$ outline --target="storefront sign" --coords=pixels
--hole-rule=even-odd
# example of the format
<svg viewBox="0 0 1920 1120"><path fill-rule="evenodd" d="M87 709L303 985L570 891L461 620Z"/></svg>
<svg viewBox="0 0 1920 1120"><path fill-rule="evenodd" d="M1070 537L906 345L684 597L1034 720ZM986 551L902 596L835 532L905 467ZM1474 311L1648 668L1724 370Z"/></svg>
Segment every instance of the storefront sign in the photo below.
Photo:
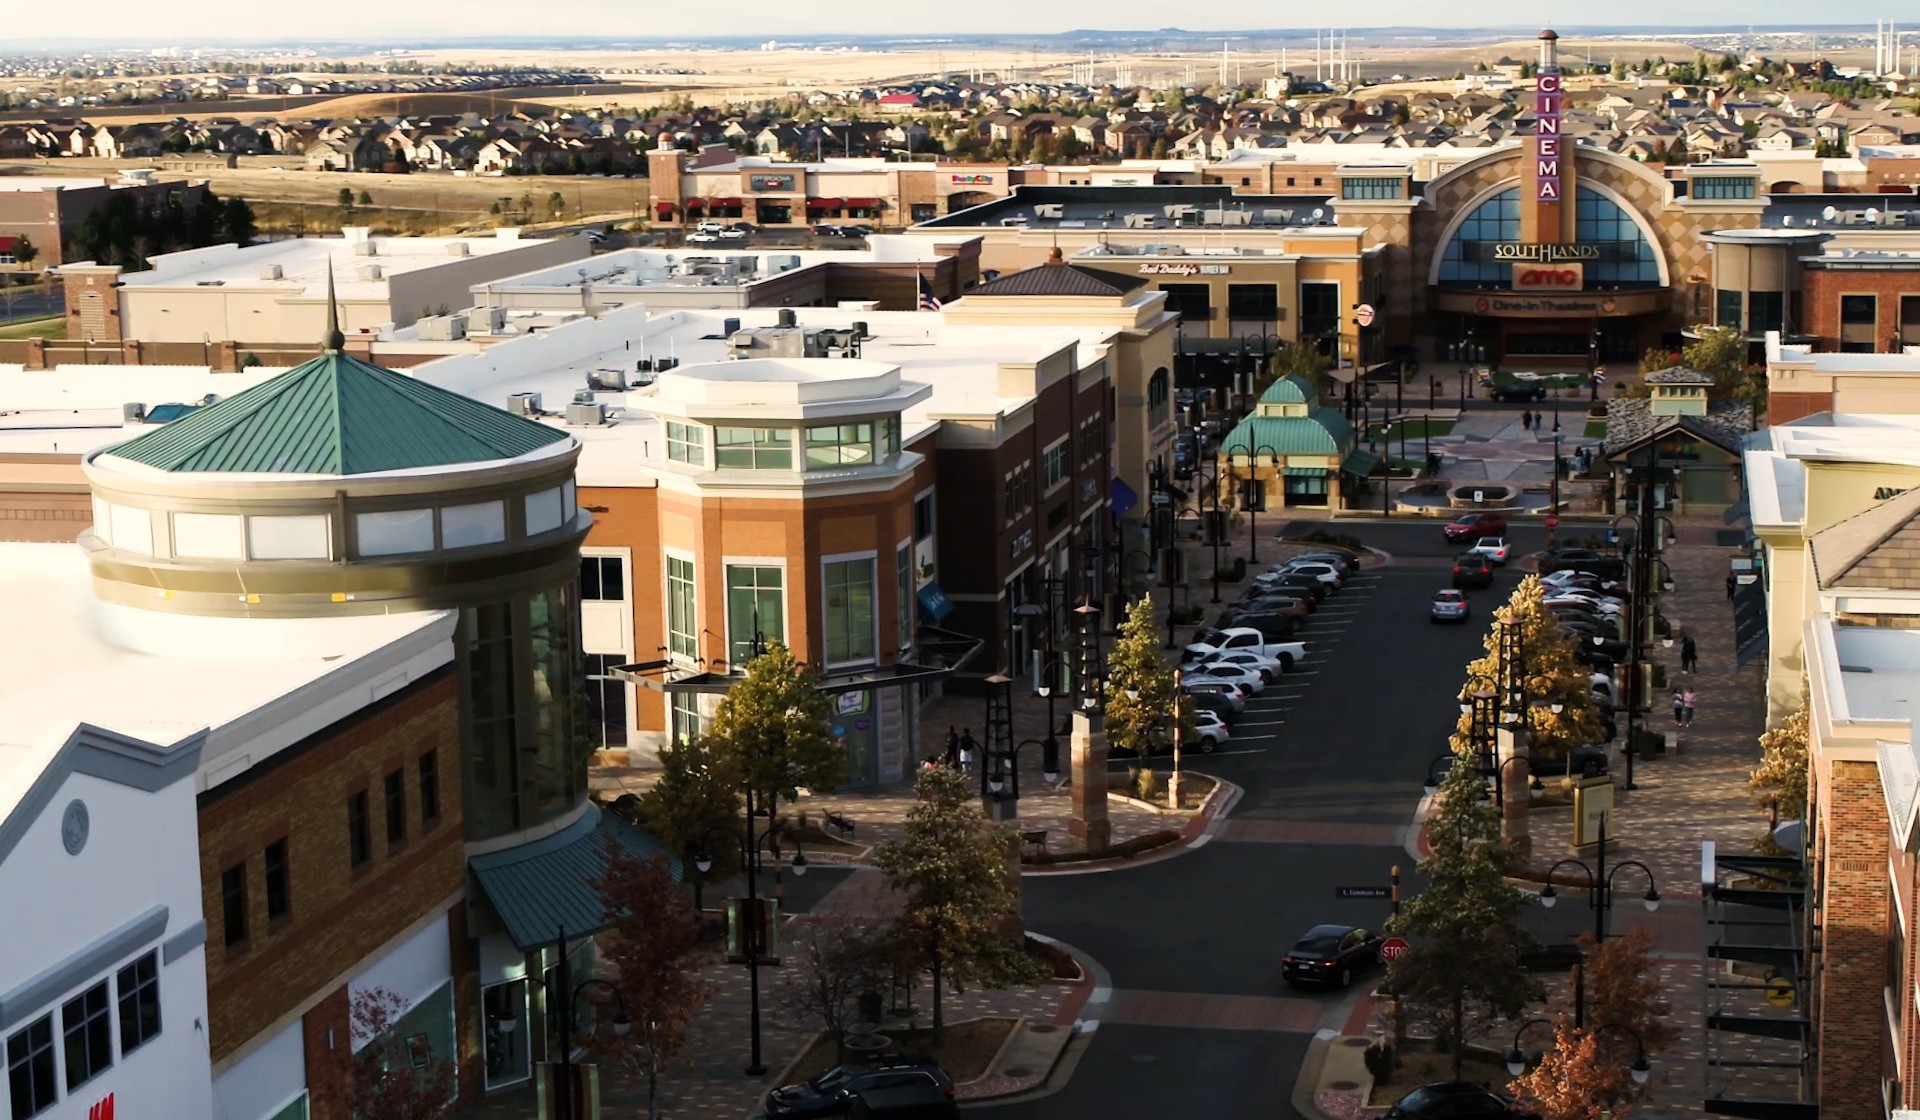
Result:
<svg viewBox="0 0 1920 1120"><path fill-rule="evenodd" d="M1148 262L1140 265L1138 270L1140 275L1161 275L1184 276L1207 275L1226 275L1231 273L1231 265L1204 265L1188 263L1158 262Z"/></svg>
<svg viewBox="0 0 1920 1120"><path fill-rule="evenodd" d="M950 184L955 185L991 185L994 181L992 174L971 173L967 174L950 174Z"/></svg>
<svg viewBox="0 0 1920 1120"><path fill-rule="evenodd" d="M1583 266L1579 264L1557 264L1553 265L1515 264L1512 269L1512 288L1517 291L1578 291L1584 287Z"/></svg>
<svg viewBox="0 0 1920 1120"><path fill-rule="evenodd" d="M1574 298L1485 296L1475 299L1473 311L1482 314L1565 315L1589 315L1614 314L1618 309L1615 300L1608 298Z"/></svg>
<svg viewBox="0 0 1920 1120"><path fill-rule="evenodd" d="M1561 116L1563 93L1560 74L1556 66L1543 66L1538 74L1535 114L1536 119L1535 134L1531 142L1534 146L1536 201L1557 202L1564 198L1561 162Z"/></svg>
<svg viewBox="0 0 1920 1120"><path fill-rule="evenodd" d="M1482 246L1491 245L1493 259L1500 260L1553 263L1571 261L1599 260L1602 255L1601 246L1593 244L1533 244L1504 242L1484 243L1477 243Z"/></svg>
<svg viewBox="0 0 1920 1120"><path fill-rule="evenodd" d="M796 189L797 175L790 173L779 174L754 174L749 177L750 187L754 192L790 192Z"/></svg>

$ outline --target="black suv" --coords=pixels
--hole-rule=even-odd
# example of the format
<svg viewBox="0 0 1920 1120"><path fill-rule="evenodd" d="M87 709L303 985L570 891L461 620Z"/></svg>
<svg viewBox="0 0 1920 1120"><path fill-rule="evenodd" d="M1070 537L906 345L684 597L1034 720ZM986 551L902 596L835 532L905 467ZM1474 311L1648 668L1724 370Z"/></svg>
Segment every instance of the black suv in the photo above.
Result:
<svg viewBox="0 0 1920 1120"><path fill-rule="evenodd" d="M950 1097L953 1091L952 1079L932 1058L885 1055L832 1068L804 1083L779 1087L768 1093L764 1103L764 1112L768 1120L794 1120L841 1115L850 1109L859 1096L873 1090L921 1087L930 1088Z"/></svg>
<svg viewBox="0 0 1920 1120"><path fill-rule="evenodd" d="M1452 584L1455 589L1483 588L1491 586L1493 579L1493 568L1490 560L1483 553L1471 552L1460 555L1455 559L1452 570Z"/></svg>
<svg viewBox="0 0 1920 1120"><path fill-rule="evenodd" d="M1531 402L1544 401L1547 397L1547 388L1544 382L1517 381L1495 386L1490 393L1494 401L1512 402L1516 401Z"/></svg>

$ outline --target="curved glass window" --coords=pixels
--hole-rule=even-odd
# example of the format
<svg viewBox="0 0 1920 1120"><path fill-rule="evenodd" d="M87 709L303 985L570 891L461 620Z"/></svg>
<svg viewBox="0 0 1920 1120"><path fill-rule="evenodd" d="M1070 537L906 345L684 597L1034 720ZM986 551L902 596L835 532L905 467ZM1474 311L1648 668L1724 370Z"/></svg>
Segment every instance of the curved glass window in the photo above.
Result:
<svg viewBox="0 0 1920 1120"><path fill-rule="evenodd" d="M592 746L574 731L584 699L571 588L554 588L513 601L467 608L462 612L463 696L470 739L468 795L464 808L468 839L479 840L534 827L569 811L585 797L587 753Z"/></svg>
<svg viewBox="0 0 1920 1120"><path fill-rule="evenodd" d="M1658 248L1649 243L1631 215L1605 194L1575 188L1575 243L1593 247L1599 255L1583 261L1585 287L1658 285L1660 279ZM1506 289L1511 285L1513 260L1497 257L1496 244L1520 242L1520 188L1512 187L1485 199L1461 222L1444 248L1438 283Z"/></svg>

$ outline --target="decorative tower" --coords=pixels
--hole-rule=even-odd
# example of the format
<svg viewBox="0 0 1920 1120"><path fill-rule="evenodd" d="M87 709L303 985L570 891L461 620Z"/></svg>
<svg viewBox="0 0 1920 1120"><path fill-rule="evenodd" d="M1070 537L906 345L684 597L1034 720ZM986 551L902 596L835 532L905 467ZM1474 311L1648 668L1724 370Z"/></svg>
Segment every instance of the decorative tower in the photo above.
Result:
<svg viewBox="0 0 1920 1120"><path fill-rule="evenodd" d="M1520 215L1522 240L1529 245L1552 245L1571 241L1573 162L1570 150L1563 145L1562 128L1564 93L1557 58L1557 33L1549 29L1539 32L1539 54L1536 71L1535 129L1527 144Z"/></svg>

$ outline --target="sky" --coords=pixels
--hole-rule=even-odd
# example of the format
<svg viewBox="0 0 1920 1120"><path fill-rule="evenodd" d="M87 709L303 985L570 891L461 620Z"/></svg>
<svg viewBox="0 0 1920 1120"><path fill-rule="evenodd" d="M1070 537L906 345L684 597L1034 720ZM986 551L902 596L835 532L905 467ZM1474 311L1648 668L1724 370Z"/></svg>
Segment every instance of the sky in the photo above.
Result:
<svg viewBox="0 0 1920 1120"><path fill-rule="evenodd" d="M304 20L314 38L379 43L403 34L436 39L476 36L632 39L708 35L823 35L841 33L928 35L962 32L1048 32L1082 28L1122 29L1176 26L1198 31L1307 26L1302 15L1317 8L1273 5L1269 0L1214 0L1200 11L1155 0L1102 0L1098 3L1048 5L1039 9L1015 0L981 0L947 9L912 2L838 6L847 15L824 23L818 16L837 7L758 0L733 0L720 21L711 5L611 0L546 0L534 5L504 0L332 0L308 7L251 0L192 0L164 5L147 0L99 0L79 10L48 2L0 2L0 41L31 48L50 40L112 40L129 46L241 38L287 41ZM1822 24L1859 23L1908 14L1920 29L1920 14L1905 4L1871 0L1829 0L1812 10L1803 0L1751 0L1738 6L1725 0L1681 6L1669 0L1613 0L1601 9L1611 24L1801 24L1813 10ZM1445 8L1444 26L1550 26L1558 16L1593 15L1597 9L1506 0L1468 0ZM1440 12L1430 0L1373 0L1365 9L1365 26L1433 26Z"/></svg>

